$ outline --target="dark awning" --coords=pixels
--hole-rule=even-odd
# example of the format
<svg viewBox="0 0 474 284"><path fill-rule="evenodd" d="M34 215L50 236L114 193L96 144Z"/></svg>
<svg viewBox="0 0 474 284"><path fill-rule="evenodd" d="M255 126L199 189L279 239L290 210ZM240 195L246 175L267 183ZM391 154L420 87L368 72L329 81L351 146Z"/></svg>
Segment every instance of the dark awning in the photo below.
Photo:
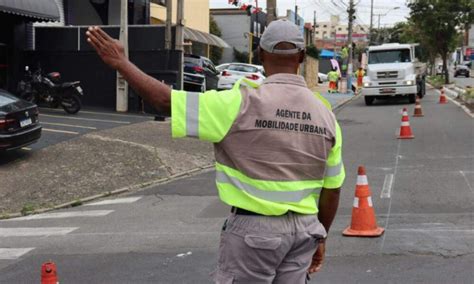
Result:
<svg viewBox="0 0 474 284"><path fill-rule="evenodd" d="M191 41L194 41L210 45L212 45L224 48L230 48L230 46L222 39L212 34L207 33L193 29L186 27L184 27L184 38Z"/></svg>
<svg viewBox="0 0 474 284"><path fill-rule="evenodd" d="M58 7L55 0L0 0L0 12L12 14L35 19L43 21L59 21L60 17Z"/></svg>

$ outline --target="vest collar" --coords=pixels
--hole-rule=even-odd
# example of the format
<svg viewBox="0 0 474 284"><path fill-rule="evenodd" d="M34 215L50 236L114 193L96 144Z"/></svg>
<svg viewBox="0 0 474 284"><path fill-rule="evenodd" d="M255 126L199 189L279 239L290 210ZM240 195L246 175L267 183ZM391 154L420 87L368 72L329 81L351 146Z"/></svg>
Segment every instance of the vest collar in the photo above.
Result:
<svg viewBox="0 0 474 284"><path fill-rule="evenodd" d="M307 88L306 81L305 83L304 77L298 75L286 73L277 73L279 74L275 74L268 77L263 81L262 85L267 84L287 84L296 85Z"/></svg>

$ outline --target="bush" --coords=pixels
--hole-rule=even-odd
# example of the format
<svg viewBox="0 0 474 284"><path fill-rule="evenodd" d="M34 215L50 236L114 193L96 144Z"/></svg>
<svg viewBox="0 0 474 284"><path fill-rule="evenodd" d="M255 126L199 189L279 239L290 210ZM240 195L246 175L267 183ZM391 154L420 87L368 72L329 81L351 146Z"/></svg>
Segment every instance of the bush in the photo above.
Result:
<svg viewBox="0 0 474 284"><path fill-rule="evenodd" d="M443 86L445 81L444 80L444 76L438 75L434 76L428 76L427 79L428 83L429 83L435 88L439 89Z"/></svg>

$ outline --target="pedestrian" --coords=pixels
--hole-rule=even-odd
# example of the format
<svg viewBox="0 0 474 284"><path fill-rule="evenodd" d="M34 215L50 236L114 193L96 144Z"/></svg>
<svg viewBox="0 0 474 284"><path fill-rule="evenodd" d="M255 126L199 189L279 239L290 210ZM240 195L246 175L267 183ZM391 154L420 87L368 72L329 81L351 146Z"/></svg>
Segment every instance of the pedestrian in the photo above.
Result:
<svg viewBox="0 0 474 284"><path fill-rule="evenodd" d="M339 78L339 74L336 67L333 67L332 72L331 70L328 74L329 86L329 92L332 93L336 93L337 91L337 82Z"/></svg>
<svg viewBox="0 0 474 284"><path fill-rule="evenodd" d="M341 157L342 138L340 128L333 113L307 87L303 77L297 75L299 66L305 58L304 40L297 26L284 19L271 22L262 36L259 45L259 55L268 76L260 86L255 86L249 81L238 81L232 90L197 93L173 90L166 85L147 75L126 59L120 42L111 38L98 27L90 28L87 33L88 41L95 49L104 62L119 72L140 95L151 104L162 111L171 111L171 125L173 138L190 136L215 143L216 183L220 199L231 207L231 213L222 227L218 266L213 275L215 283L306 283L310 273L320 271L324 259L326 236L337 210L340 191L345 175Z"/></svg>
<svg viewBox="0 0 474 284"><path fill-rule="evenodd" d="M363 84L363 77L365 76L365 72L361 65L355 73L355 77L357 78L357 89L362 88Z"/></svg>

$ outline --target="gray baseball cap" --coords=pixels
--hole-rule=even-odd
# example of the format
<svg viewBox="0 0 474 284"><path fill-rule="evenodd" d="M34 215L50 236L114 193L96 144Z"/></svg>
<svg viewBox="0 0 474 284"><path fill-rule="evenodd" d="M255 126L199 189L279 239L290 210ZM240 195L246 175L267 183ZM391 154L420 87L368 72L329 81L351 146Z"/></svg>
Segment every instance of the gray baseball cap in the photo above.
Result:
<svg viewBox="0 0 474 284"><path fill-rule="evenodd" d="M268 26L264 32L260 40L259 44L262 49L270 53L281 54L295 54L305 49L305 44L304 39L298 27L293 23L285 19L281 19L283 20L272 21ZM285 50L279 49L275 49L275 46L283 42L287 42L295 45L294 49Z"/></svg>

